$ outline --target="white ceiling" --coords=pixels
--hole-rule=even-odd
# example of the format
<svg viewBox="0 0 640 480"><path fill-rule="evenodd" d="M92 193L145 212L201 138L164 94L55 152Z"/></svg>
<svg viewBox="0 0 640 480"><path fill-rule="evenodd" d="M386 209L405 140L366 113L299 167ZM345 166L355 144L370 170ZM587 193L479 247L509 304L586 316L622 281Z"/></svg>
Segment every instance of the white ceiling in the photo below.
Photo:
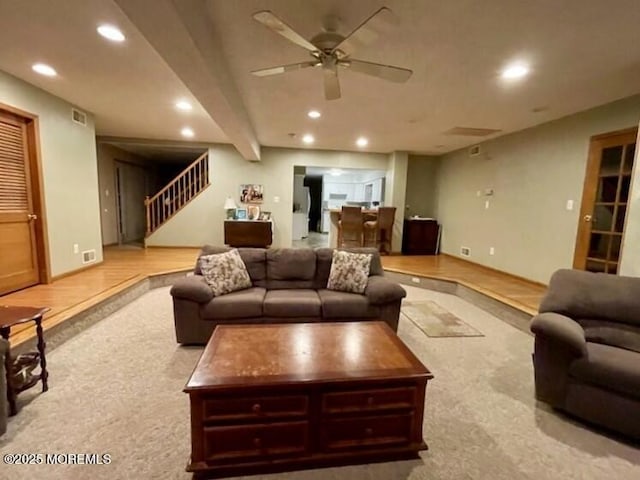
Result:
<svg viewBox="0 0 640 480"><path fill-rule="evenodd" d="M185 126L192 127L199 141L228 142L227 137L184 86L178 77L165 63L113 2L101 0L30 0L26 1L0 0L0 69L20 78L66 100L95 115L96 128L98 135L155 139L184 140L179 131ZM124 44L116 44L107 41L96 34L98 23L118 24L127 38ZM37 62L48 63L57 70L58 76L54 78L42 77L31 70L31 65ZM188 113L178 112L174 106L175 101L182 98L189 100L195 109Z"/></svg>
<svg viewBox="0 0 640 480"><path fill-rule="evenodd" d="M206 0L211 24L223 52L231 80L235 83L248 117L262 146L300 147L301 134L309 132L317 137L313 148L355 150L354 141L361 134L370 138L369 151L381 152L397 150L439 154L479 142L478 138L442 134L455 126L501 129L499 134L519 130L640 92L640 0L538 0L534 1L494 0L487 2L472 0L241 0ZM234 132L224 134L199 104L189 118L177 113L172 104L176 97L193 97L180 80L186 72L172 71L112 0L24 1L0 0L0 68L95 113L98 134L125 137L179 139L178 130L188 122L196 131L198 141L227 142ZM324 101L321 73L314 68L262 79L251 75L250 70L310 59L307 53L250 18L255 11L270 9L308 39L320 31L327 14L339 17L338 32L346 34L382 5L391 8L398 18L398 26L374 44L355 53L353 58L410 68L415 72L407 84L396 84L341 69L340 76L343 98L335 101ZM507 85L499 79L499 70L511 60L529 60L533 73L522 81ZM128 38L123 45L112 45L95 34L96 24L102 20L119 24ZM29 66L36 61L50 62L61 75L52 80L32 73ZM314 122L305 115L311 107L322 111L322 117ZM298 133L293 140L287 133Z"/></svg>

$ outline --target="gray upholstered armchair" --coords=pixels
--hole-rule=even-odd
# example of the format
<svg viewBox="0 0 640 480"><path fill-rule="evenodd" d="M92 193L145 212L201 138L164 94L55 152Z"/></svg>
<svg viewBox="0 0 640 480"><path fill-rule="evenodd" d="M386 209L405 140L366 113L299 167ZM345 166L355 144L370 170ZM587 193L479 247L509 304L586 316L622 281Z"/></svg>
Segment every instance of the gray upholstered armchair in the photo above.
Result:
<svg viewBox="0 0 640 480"><path fill-rule="evenodd" d="M552 275L548 291L541 304L539 314L532 319L531 330L535 334L534 361L536 395L537 399L593 423L619 432L634 438L640 438L640 278L626 277L562 269Z"/></svg>

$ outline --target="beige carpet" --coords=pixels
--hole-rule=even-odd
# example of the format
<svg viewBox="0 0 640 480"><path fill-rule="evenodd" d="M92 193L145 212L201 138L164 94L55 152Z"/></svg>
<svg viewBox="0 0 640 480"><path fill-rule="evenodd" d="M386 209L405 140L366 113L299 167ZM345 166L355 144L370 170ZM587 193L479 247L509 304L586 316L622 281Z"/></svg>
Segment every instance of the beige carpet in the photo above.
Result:
<svg viewBox="0 0 640 480"><path fill-rule="evenodd" d="M401 310L404 315L429 337L480 337L484 335L463 321L458 317L442 307L434 301L404 301Z"/></svg>
<svg viewBox="0 0 640 480"><path fill-rule="evenodd" d="M476 479L499 480L610 480L640 479L640 450L585 427L536 404L533 398L531 359L532 338L456 297L408 287L408 301L432 300L486 335L472 340L461 338L429 338L404 317L400 320L399 335L436 376L427 389L424 434L430 448L417 460L304 471L250 478L259 479L318 480L461 480ZM113 461L108 465L86 466L0 466L0 480L63 479L190 479L184 469L190 449L188 400L182 390L201 350L177 347L174 341L172 313L168 288L150 292L49 353L50 391L42 395L33 390L19 396L24 409L9 421L8 433L0 439L0 453L109 453Z"/></svg>

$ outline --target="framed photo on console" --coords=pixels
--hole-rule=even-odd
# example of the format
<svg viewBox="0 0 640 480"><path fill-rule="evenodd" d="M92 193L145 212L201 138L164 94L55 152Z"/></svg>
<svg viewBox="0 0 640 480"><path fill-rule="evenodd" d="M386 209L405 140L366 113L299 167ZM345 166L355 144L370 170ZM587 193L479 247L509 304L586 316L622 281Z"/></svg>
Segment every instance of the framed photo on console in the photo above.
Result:
<svg viewBox="0 0 640 480"><path fill-rule="evenodd" d="M235 218L237 220L246 220L247 218L247 209L245 208L238 208L236 209Z"/></svg>
<svg viewBox="0 0 640 480"><path fill-rule="evenodd" d="M267 211L263 211L260 213L259 220L264 221L270 221L271 219L271 212Z"/></svg>
<svg viewBox="0 0 640 480"><path fill-rule="evenodd" d="M247 219L250 220L258 220L260 215L260 207L257 205L248 205L246 209L247 211Z"/></svg>

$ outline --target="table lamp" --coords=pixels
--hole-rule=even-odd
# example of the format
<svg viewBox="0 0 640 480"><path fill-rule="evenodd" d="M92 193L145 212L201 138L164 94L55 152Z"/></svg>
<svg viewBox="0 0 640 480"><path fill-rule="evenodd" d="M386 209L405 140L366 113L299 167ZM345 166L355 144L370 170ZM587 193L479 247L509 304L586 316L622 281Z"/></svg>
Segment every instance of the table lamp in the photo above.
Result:
<svg viewBox="0 0 640 480"><path fill-rule="evenodd" d="M237 207L234 201L231 197L227 197L227 198L224 204L224 208L226 211L227 215L227 219L233 219L235 215L235 211Z"/></svg>

